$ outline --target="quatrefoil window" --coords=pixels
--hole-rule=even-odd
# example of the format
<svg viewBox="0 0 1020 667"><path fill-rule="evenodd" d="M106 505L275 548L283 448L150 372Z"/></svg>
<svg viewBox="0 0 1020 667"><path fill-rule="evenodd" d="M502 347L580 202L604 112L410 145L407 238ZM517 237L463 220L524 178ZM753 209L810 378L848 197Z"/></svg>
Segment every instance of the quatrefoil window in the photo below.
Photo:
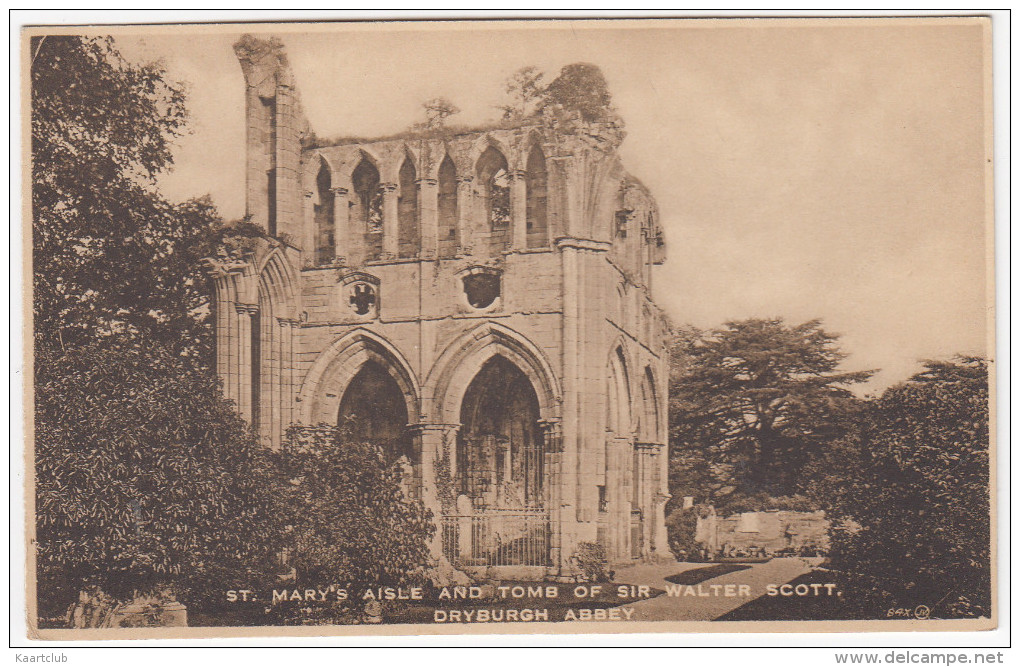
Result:
<svg viewBox="0 0 1020 667"><path fill-rule="evenodd" d="M376 307L377 297L375 288L370 284L363 282L358 282L351 285L349 289L349 303L352 310L359 315L367 315Z"/></svg>

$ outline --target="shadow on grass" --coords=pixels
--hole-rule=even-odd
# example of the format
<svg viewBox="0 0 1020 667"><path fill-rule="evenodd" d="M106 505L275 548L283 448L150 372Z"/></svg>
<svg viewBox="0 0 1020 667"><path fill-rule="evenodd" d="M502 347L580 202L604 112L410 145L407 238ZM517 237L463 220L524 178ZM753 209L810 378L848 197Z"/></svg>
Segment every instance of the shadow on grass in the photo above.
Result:
<svg viewBox="0 0 1020 667"><path fill-rule="evenodd" d="M733 572L750 569L749 565L727 564L718 564L710 566L688 570L678 574L666 577L665 580L673 584L688 585L695 585L704 581Z"/></svg>

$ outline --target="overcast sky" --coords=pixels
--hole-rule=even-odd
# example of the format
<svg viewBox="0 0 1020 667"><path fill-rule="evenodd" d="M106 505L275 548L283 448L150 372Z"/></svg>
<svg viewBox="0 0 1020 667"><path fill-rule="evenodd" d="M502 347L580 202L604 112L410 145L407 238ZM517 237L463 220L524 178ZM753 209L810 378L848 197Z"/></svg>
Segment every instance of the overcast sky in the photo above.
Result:
<svg viewBox="0 0 1020 667"><path fill-rule="evenodd" d="M600 66L629 132L621 150L626 168L651 189L660 206L669 258L655 273L655 298L676 322L711 328L735 318L783 316L793 324L820 317L828 330L841 334L847 369L883 369L868 387L874 391L910 376L920 359L986 351L986 166L982 27L975 23L865 22L850 26L781 22L723 22L618 23L573 21L541 24L475 24L469 27L438 24L424 31L419 24L292 26L282 33L309 120L317 135L382 135L403 130L421 117L421 101L444 95L463 110L453 122L470 124L495 119L505 77L524 65L536 65L552 77L566 64L584 60ZM131 60L163 59L171 76L188 84L193 133L178 144L175 171L162 179L164 193L176 200L209 193L227 220L244 213L244 82L231 46L240 33L188 32L116 37Z"/></svg>

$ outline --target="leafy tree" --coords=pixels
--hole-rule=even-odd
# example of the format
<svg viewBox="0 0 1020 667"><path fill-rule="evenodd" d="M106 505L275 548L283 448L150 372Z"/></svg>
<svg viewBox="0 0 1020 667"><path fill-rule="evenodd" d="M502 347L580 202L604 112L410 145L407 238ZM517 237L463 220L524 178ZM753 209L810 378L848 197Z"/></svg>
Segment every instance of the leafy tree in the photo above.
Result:
<svg viewBox="0 0 1020 667"><path fill-rule="evenodd" d="M334 581L339 576L364 584L399 585L423 576L429 555L428 542L434 532L430 514L421 502L409 499L404 485L407 478L406 461L393 461L378 445L353 441L345 428L327 425L296 427L290 431L287 444L276 456L278 469L289 487L278 499L278 513L290 527L292 562L299 576L314 581Z"/></svg>
<svg viewBox="0 0 1020 667"><path fill-rule="evenodd" d="M138 334L159 338L177 350L208 359L211 352L208 313L208 287L198 269L200 245L217 216L207 200L174 205L161 198L154 187L157 175L172 164L171 143L184 132L187 118L182 87L167 81L166 73L157 65L133 65L124 61L110 38L48 36L33 38L31 48L33 266L34 270L33 298L36 340L40 344L66 348L113 334Z"/></svg>
<svg viewBox="0 0 1020 667"><path fill-rule="evenodd" d="M36 355L36 546L40 616L58 618L81 596L107 599L107 609L140 596L170 591L187 603L261 577L275 544L271 502L272 478L265 450L228 401L218 398L218 382L192 360L175 353L158 342L123 344L122 337L64 351L42 347Z"/></svg>
<svg viewBox="0 0 1020 667"><path fill-rule="evenodd" d="M441 130L446 124L447 119L452 116L460 113L460 109L445 97L436 97L428 100L422 104L425 116L425 120L414 124L411 130L421 132L433 132Z"/></svg>
<svg viewBox="0 0 1020 667"><path fill-rule="evenodd" d="M859 600L866 613L882 612L889 607L927 605L934 617L971 617L991 614L988 374L985 360L966 356L952 361L930 361L911 380L886 390L880 398L868 404L858 430L831 444L811 468L812 494L837 522L830 552L832 566L846 576L847 595Z"/></svg>
<svg viewBox="0 0 1020 667"><path fill-rule="evenodd" d="M110 38L50 36L32 40L32 174L35 358L36 549L41 616L57 617L73 602L92 611L69 620L97 624L116 606L139 596L159 596L169 592L191 603L222 581L233 585L261 570L268 545L259 538L273 535L262 492L271 478L260 445L221 395L212 368L209 287L199 259L212 253L229 234L206 199L171 205L156 190L156 176L171 164L171 142L185 130L184 94L158 66L125 63Z"/></svg>
<svg viewBox="0 0 1020 667"><path fill-rule="evenodd" d="M288 442L274 458L280 481L274 512L287 526L283 539L290 555L288 563L294 568L295 586L324 584L393 585L425 584L430 557L429 542L435 531L431 513L420 501L411 499L406 485L410 477L410 467L405 459L392 460L379 445L352 440L349 426L344 428L322 424L314 427L293 427L288 435ZM338 610L323 610L328 616Z"/></svg>
<svg viewBox="0 0 1020 667"><path fill-rule="evenodd" d="M589 121L605 120L613 115L612 100L606 80L599 67L590 63L573 63L562 68L559 75L542 92L543 106L561 105L566 110L579 112L584 120Z"/></svg>
<svg viewBox="0 0 1020 667"><path fill-rule="evenodd" d="M857 402L847 387L866 380L872 372L842 372L837 369L845 355L837 348L837 336L825 332L817 319L792 327L779 318L733 321L714 331L681 330L676 333L671 349L673 372L670 381L670 410L671 442L670 481L673 497L695 496L697 501L710 501L723 508L752 498L793 496L801 489L800 472L825 442L844 435Z"/></svg>
<svg viewBox="0 0 1020 667"><path fill-rule="evenodd" d="M535 113L541 101L546 88L541 84L545 74L534 66L527 66L517 70L505 83L505 90L507 97L507 102L497 107L503 111L503 120L517 120L529 117Z"/></svg>

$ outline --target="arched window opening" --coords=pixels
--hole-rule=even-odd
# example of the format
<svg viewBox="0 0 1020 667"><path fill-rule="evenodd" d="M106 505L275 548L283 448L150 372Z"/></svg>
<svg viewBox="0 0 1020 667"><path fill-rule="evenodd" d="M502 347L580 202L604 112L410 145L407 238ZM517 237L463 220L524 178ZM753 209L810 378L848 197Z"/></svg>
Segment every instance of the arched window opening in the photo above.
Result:
<svg viewBox="0 0 1020 667"><path fill-rule="evenodd" d="M537 396L529 379L519 368L502 356L495 356L483 365L468 387L462 402L456 464L458 493L468 497L475 509L495 508L506 509L544 506L543 483L544 457L544 438L538 423L540 416Z"/></svg>
<svg viewBox="0 0 1020 667"><path fill-rule="evenodd" d="M448 154L440 164L438 183L438 245L440 258L450 258L456 256L459 247L458 230L458 220L459 216L456 167Z"/></svg>
<svg viewBox="0 0 1020 667"><path fill-rule="evenodd" d="M399 257L406 258L417 256L420 245L418 229L419 207L418 191L416 171L410 155L404 161L399 172L398 215L398 237L399 241L398 252Z"/></svg>
<svg viewBox="0 0 1020 667"><path fill-rule="evenodd" d="M394 379L380 363L369 360L364 364L347 386L340 403L338 414L338 425L349 428L351 437L358 441L379 445L392 461L404 455L411 461L413 454L412 439L407 427L408 421L407 405L402 391Z"/></svg>
<svg viewBox="0 0 1020 667"><path fill-rule="evenodd" d="M335 239L335 219L334 200L331 190L331 173L324 162L320 167L316 179L316 202L314 206L314 212L316 235L316 264L320 265L332 263L335 255L334 245Z"/></svg>
<svg viewBox="0 0 1020 667"><path fill-rule="evenodd" d="M527 195L527 247L531 248L544 247L548 245L547 202L547 173L544 155L540 147L536 145L530 152L527 163L526 189Z"/></svg>
<svg viewBox="0 0 1020 667"><path fill-rule="evenodd" d="M510 180L508 164L504 156L494 146L490 146L484 152L476 165L483 203L483 209L488 229L491 253L496 254L509 248L511 239L510 226L511 221L510 198Z"/></svg>
<svg viewBox="0 0 1020 667"><path fill-rule="evenodd" d="M383 196L378 169L364 157L352 173L352 184L355 195L351 204L351 223L354 229L360 229L363 235L367 260L377 259L382 255L383 233Z"/></svg>
<svg viewBox="0 0 1020 667"><path fill-rule="evenodd" d="M629 437L631 428L631 414L629 381L622 349L617 347L612 357L610 365L610 377L609 396L610 400L609 413L609 428L615 433L616 437Z"/></svg>

